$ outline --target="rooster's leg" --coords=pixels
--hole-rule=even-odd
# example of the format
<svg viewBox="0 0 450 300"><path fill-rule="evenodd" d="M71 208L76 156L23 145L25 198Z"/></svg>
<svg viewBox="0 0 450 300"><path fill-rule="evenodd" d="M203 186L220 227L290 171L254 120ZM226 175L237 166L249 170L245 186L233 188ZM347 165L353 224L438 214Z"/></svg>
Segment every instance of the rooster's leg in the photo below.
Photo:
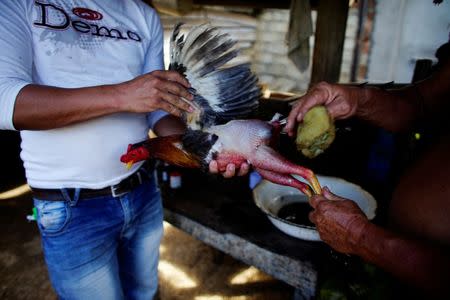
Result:
<svg viewBox="0 0 450 300"><path fill-rule="evenodd" d="M313 192L311 188L308 184L302 182L296 179L290 175L282 174L263 169L257 168L254 169L264 178L274 183L281 184L281 185L290 186L298 189L303 193L309 197L313 196Z"/></svg>
<svg viewBox="0 0 450 300"><path fill-rule="evenodd" d="M253 158L250 163L256 168L270 171L274 173L285 174L295 174L300 176L308 181L316 194L321 194L321 187L315 175L312 170L296 165L286 159L274 150L266 145L261 145L257 149Z"/></svg>

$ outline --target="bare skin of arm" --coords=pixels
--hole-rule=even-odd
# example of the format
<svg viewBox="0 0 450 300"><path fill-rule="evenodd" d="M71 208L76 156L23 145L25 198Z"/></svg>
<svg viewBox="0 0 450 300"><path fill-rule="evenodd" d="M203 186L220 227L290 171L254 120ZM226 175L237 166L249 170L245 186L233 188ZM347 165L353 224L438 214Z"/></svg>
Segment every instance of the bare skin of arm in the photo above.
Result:
<svg viewBox="0 0 450 300"><path fill-rule="evenodd" d="M315 195L309 200L315 210L310 214L310 218L316 225L322 240L339 252L357 255L369 262L373 263L407 283L411 284L438 295L444 295L450 291L447 280L450 276L450 257L446 248L433 245L426 241L410 239L379 227L369 222L364 214L354 202L334 195L325 187L322 195Z"/></svg>
<svg viewBox="0 0 450 300"><path fill-rule="evenodd" d="M13 120L16 129L39 130L58 128L106 115L121 112L147 113L158 109L162 109L176 116L180 116L182 110L190 111L190 104L180 98L193 100L187 89L190 85L184 77L173 71L154 71L120 84L71 89L51 87L31 84L24 87L20 92L16 101Z"/></svg>
<svg viewBox="0 0 450 300"><path fill-rule="evenodd" d="M322 239L333 248L340 252L357 255L366 260L391 273L404 281L434 293L448 295L450 287L446 280L450 275L450 262L449 249L442 234L431 235L431 230L421 234L411 229L410 234L425 237L414 239L376 226L369 222L358 206L351 201L334 196L328 189L324 188L323 195L318 195L311 198L311 204L315 209L310 216L311 221L315 223ZM450 77L450 61L442 69L429 78L413 86L398 90L385 91L377 88L363 88L321 83L312 88L293 108L289 116L286 131L293 136L296 123L301 122L305 113L315 105L325 105L334 119L343 119L355 116L392 131L400 131L409 128L416 119L437 111L448 99L450 92L448 81ZM422 174L435 175L434 171L421 166L413 175L418 185L408 184L405 189L411 192L398 197L404 200L396 206L404 207L410 205L415 207L415 215L410 213L397 214L396 218L405 219L405 215L411 215L409 222L414 222L420 225L425 212L431 217L425 220L436 220L436 207L441 210L448 198L448 194L444 188L431 189L437 193L420 194L416 191L428 186L420 180ZM433 153L423 164L429 165L430 161L436 162L430 166L443 166L439 161L439 157L446 159L446 155L437 156ZM445 176L439 177L429 176L430 180L439 187L446 185ZM435 203L433 207L429 207L430 202Z"/></svg>
<svg viewBox="0 0 450 300"><path fill-rule="evenodd" d="M290 136L294 135L296 123L301 122L306 112L316 105L325 105L331 116L335 119L345 119L354 116L368 121L373 124L391 131L401 131L409 128L416 119L423 116L424 113L432 112L438 108L442 102L447 100L446 95L450 95L450 85L447 84L450 77L450 61L439 71L429 78L415 85L396 90L384 90L376 88L366 88L346 86L337 84L331 84L324 82L318 84L309 90L298 102L292 109L288 117L288 121L285 130Z"/></svg>

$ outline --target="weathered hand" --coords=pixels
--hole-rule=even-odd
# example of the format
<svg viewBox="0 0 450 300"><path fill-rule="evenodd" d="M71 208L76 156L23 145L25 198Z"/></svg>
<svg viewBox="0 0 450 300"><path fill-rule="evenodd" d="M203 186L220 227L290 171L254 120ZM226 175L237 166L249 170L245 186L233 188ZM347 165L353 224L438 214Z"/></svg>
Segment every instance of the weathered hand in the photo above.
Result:
<svg viewBox="0 0 450 300"><path fill-rule="evenodd" d="M297 123L302 121L305 114L313 107L319 105L324 105L327 109L333 119L344 119L354 115L356 112L358 105L358 99L362 96L361 94L363 90L357 87L352 87L335 84L330 84L325 82L321 82L314 86L303 96L299 100L293 107L288 117L287 123L284 131L288 133L292 137L294 134L295 128Z"/></svg>
<svg viewBox="0 0 450 300"><path fill-rule="evenodd" d="M133 112L150 112L159 109L163 109L169 113L179 117L183 110L188 112L192 111L192 107L188 102L194 98L187 90L190 86L187 80L176 71L153 71L153 72L142 75L132 80L119 84L119 94L126 111Z"/></svg>
<svg viewBox="0 0 450 300"><path fill-rule="evenodd" d="M344 198L339 197L331 193L327 187L322 188L323 195L315 195L309 199L314 211L310 213L309 218L316 226L322 240L339 252L350 254L355 254L358 246L358 241L366 226L370 224L367 218L355 202Z"/></svg>
<svg viewBox="0 0 450 300"><path fill-rule="evenodd" d="M210 173L216 174L221 173L223 177L228 178L230 178L234 176L242 176L246 175L249 171L250 167L248 163L243 162L237 170L236 169L236 165L232 163L231 163L226 166L226 170L224 172L220 172L219 169L217 161L213 160L214 161L211 161L209 165L209 169Z"/></svg>

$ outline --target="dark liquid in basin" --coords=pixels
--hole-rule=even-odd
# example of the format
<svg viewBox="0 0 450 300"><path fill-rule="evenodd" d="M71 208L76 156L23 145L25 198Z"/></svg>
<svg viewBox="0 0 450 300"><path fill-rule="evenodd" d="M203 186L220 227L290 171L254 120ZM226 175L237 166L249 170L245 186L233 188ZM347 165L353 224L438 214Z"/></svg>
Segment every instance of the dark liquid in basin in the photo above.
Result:
<svg viewBox="0 0 450 300"><path fill-rule="evenodd" d="M308 217L309 213L313 210L309 203L300 203L291 203L284 206L280 209L278 213L278 217L279 217L293 223L305 226L315 227L315 225L310 221Z"/></svg>

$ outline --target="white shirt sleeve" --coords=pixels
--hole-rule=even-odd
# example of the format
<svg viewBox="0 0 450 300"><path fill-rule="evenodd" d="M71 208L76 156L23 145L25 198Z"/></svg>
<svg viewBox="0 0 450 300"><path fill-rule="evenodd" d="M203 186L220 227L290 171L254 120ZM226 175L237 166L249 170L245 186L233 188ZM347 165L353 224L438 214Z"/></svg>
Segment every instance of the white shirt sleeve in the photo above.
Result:
<svg viewBox="0 0 450 300"><path fill-rule="evenodd" d="M164 60L163 43L164 35L162 26L158 14L154 10L149 8L148 13L152 15L149 18L149 25L151 34L151 38L150 45L145 55L145 59L144 64L143 73L147 73L156 70L164 70Z"/></svg>
<svg viewBox="0 0 450 300"><path fill-rule="evenodd" d="M0 1L0 129L4 129L15 130L13 122L14 109L16 98L21 89L32 82L32 67L33 61L32 38L31 31L27 19L28 12L26 5L27 1Z"/></svg>
<svg viewBox="0 0 450 300"><path fill-rule="evenodd" d="M150 31L152 34L152 39L146 53L145 58L143 73L147 73L156 70L164 70L164 64L163 41L164 37L163 30L158 14L152 9L149 9L149 11L152 15L151 21L149 25L150 27ZM157 110L147 115L147 121L149 128L153 129L155 124L162 118L169 114L162 110Z"/></svg>

